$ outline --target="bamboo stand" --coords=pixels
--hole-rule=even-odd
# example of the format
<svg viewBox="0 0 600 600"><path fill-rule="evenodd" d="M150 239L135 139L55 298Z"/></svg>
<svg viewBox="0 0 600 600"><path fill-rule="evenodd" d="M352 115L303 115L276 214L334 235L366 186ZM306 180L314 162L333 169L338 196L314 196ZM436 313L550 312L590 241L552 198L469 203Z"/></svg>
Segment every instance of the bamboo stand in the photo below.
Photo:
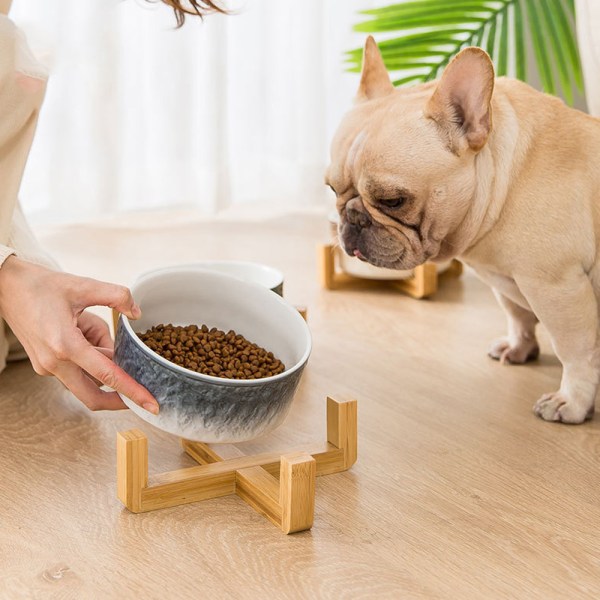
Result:
<svg viewBox="0 0 600 600"><path fill-rule="evenodd" d="M131 512L139 513L232 494L236 494L287 534L310 529L314 520L315 477L348 470L357 460L357 400L340 401L327 397L327 442L281 454L277 452L246 456L234 445L205 444L181 439L182 447L200 465L156 475L148 482L148 446L146 437L138 428L117 433L117 471L118 497Z"/></svg>
<svg viewBox="0 0 600 600"><path fill-rule="evenodd" d="M413 276L406 279L390 280L377 280L356 277L340 271L337 267L337 252L341 250L335 244L322 244L318 249L319 272L322 287L329 290L351 289L361 287L387 286L401 291L416 299L426 298L434 294L437 290L439 277L450 276L458 277L462 272L462 263L454 259L448 270L438 274L436 265L432 263L426 263L415 268Z"/></svg>

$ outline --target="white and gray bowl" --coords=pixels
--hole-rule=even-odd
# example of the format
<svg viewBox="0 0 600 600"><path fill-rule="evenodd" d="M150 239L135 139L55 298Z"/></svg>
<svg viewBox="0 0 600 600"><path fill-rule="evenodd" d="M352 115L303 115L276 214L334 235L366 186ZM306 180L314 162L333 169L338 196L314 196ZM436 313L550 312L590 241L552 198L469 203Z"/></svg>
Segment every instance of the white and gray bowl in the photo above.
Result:
<svg viewBox="0 0 600 600"><path fill-rule="evenodd" d="M142 310L142 319L131 321L121 314L117 326L114 361L153 394L160 406L159 415L153 415L122 395L124 402L141 418L163 430L193 441L234 443L252 439L270 431L282 423L289 410L311 349L311 338L307 324L295 308L267 288L216 272L189 266L163 269L145 274L132 285L132 294ZM204 324L227 331L231 329L274 354L286 365L284 373L257 380L232 380L203 375L174 364L149 349L136 335L160 323L177 325Z"/></svg>

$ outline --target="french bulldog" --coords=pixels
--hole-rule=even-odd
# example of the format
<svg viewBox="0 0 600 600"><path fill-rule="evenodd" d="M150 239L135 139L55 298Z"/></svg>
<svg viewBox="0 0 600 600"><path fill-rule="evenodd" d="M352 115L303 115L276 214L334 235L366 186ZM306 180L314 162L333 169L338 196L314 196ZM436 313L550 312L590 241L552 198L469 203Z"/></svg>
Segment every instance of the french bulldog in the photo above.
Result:
<svg viewBox="0 0 600 600"><path fill-rule="evenodd" d="M566 106L560 99L539 92L522 82L508 78L495 78L493 64L484 50L472 47L463 50L448 64L439 80L404 89L394 89L375 41L370 36L365 45L360 85L354 106L345 116L334 137L326 182L335 191L340 218L339 239L345 252L380 267L408 270L427 261L441 262L456 257L470 266L492 289L508 320L508 335L492 344L489 355L508 364L521 364L539 356L535 330L538 320L546 327L563 368L560 390L542 396L533 407L536 415L548 421L580 423L593 415L600 370L599 315L600 275L600 120Z"/></svg>

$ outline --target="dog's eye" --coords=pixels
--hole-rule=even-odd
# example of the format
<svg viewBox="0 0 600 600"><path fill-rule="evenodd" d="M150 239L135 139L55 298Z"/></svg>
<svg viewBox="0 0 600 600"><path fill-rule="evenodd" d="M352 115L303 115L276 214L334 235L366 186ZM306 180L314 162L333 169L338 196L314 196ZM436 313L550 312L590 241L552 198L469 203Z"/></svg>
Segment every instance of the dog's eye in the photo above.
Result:
<svg viewBox="0 0 600 600"><path fill-rule="evenodd" d="M398 198L383 199L379 200L379 203L386 208L396 209L402 206L405 202L405 197L396 197Z"/></svg>

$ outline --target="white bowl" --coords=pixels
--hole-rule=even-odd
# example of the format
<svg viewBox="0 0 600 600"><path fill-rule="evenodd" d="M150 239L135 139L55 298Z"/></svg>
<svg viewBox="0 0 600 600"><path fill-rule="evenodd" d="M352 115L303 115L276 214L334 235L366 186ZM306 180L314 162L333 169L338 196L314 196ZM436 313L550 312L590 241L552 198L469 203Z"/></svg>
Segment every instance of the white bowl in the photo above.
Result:
<svg viewBox="0 0 600 600"><path fill-rule="evenodd" d="M249 283L254 283L262 286L282 296L283 294L283 274L278 270L270 266L259 263L246 261L222 260L216 261L203 261L185 266L210 270L232 276Z"/></svg>

